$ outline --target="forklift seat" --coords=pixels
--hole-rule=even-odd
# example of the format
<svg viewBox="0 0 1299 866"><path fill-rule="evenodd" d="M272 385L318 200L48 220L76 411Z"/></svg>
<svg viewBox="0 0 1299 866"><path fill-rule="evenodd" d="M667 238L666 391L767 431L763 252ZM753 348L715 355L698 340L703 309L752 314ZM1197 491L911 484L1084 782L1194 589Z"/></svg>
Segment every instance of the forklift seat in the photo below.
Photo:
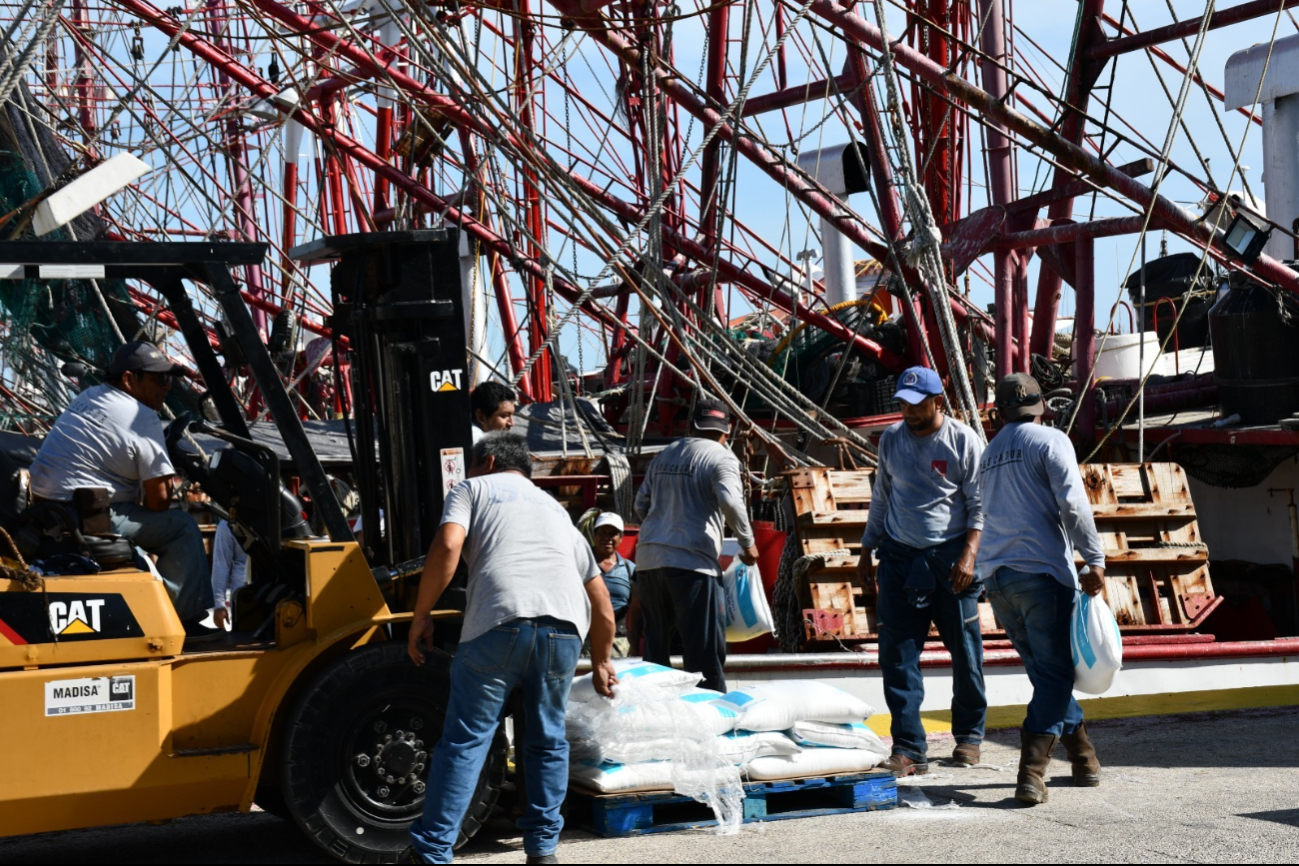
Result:
<svg viewBox="0 0 1299 866"><path fill-rule="evenodd" d="M123 567L134 562L134 547L125 537L109 533L83 534L77 510L70 504L38 500L33 501L28 470L18 465L7 452L0 451L0 523L10 534L23 557L33 560L63 553L79 554L94 561L104 570ZM0 550L6 556L10 551Z"/></svg>

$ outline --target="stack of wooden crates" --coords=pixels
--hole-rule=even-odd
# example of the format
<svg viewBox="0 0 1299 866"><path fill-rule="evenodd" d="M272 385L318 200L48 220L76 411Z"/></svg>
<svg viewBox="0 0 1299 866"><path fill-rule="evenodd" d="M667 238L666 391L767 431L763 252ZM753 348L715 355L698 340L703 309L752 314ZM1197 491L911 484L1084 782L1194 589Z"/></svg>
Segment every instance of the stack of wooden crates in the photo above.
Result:
<svg viewBox="0 0 1299 866"><path fill-rule="evenodd" d="M1087 464L1081 469L1107 559L1105 597L1125 634L1189 632L1199 626L1222 600L1214 595L1208 567L1208 550L1202 542L1185 474L1175 463ZM871 641L877 637L874 590L862 586L856 575L862 533L867 521L874 470L843 471L817 468L799 470L789 476L796 517L797 542L805 556L847 549L848 555L831 556L808 570L805 583L798 587L808 649L827 649L838 644ZM984 636L996 637L1004 634L986 601L979 604Z"/></svg>

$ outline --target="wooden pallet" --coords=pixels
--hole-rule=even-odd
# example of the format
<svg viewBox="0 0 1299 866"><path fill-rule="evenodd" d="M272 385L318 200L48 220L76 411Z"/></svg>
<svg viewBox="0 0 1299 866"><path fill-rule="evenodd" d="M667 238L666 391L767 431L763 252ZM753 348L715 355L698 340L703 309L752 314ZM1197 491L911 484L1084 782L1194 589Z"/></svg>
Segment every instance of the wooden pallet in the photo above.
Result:
<svg viewBox="0 0 1299 866"><path fill-rule="evenodd" d="M896 778L889 771L878 770L847 775L745 783L744 822L768 821L895 808L897 804ZM567 822L605 838L693 829L716 825L711 809L687 797L671 792L645 792L622 794L599 794L571 788L566 803Z"/></svg>
<svg viewBox="0 0 1299 866"><path fill-rule="evenodd" d="M1175 464L1088 464L1081 469L1107 560L1105 597L1125 633L1188 631L1198 626L1221 601L1213 592L1207 564L1208 553L1201 542L1194 507L1183 470ZM856 578L861 536L866 524L875 470L844 471L810 467L790 474L798 541L803 555L846 549L850 555L833 557L808 572L806 586L800 588L808 642L821 644L873 640L878 636L874 594ZM988 603L979 604L981 626L986 638L1004 635Z"/></svg>

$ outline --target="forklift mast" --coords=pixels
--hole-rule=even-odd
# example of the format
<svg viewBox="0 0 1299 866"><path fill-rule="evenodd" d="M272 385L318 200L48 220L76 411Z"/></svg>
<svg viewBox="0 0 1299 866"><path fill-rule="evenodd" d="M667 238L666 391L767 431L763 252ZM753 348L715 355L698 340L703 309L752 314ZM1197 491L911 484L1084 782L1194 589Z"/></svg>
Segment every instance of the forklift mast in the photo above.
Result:
<svg viewBox="0 0 1299 866"><path fill-rule="evenodd" d="M472 447L469 373L467 369L458 229L445 229L326 237L296 248L289 254L305 266L334 262L331 281L334 314L331 319L336 362L345 339L351 367L352 419L348 429L361 501L365 552L372 566L393 566L423 557L437 530L446 494L467 475Z"/></svg>

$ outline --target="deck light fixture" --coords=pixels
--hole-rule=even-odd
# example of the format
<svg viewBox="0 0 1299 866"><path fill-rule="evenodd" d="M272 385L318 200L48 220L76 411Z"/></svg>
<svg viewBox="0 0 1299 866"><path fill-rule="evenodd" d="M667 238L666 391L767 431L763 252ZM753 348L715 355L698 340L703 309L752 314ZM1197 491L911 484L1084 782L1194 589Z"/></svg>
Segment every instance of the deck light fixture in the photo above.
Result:
<svg viewBox="0 0 1299 866"><path fill-rule="evenodd" d="M1238 207L1234 210L1232 218L1225 231L1224 244L1243 263L1250 264L1258 258L1269 239L1272 227L1264 220L1243 207Z"/></svg>

